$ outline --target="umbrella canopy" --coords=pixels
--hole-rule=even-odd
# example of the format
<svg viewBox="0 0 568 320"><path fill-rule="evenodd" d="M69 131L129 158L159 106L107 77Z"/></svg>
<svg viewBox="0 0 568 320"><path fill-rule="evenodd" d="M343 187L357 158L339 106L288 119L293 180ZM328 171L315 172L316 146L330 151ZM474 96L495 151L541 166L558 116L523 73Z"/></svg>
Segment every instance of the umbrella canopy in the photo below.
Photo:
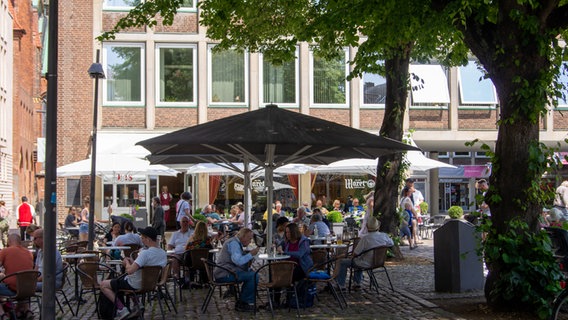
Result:
<svg viewBox="0 0 568 320"><path fill-rule="evenodd" d="M149 175L176 176L178 172L163 165L151 165L148 160L140 159L135 157L113 154L108 155L99 155L96 160L96 175L113 175L117 173L132 175L144 174ZM57 168L57 176L62 177L88 175L91 175L91 158L78 161Z"/></svg>
<svg viewBox="0 0 568 320"><path fill-rule="evenodd" d="M176 131L137 143L150 151L151 155L147 158L153 163L185 163L208 162L243 162L245 171L251 170L248 164L252 163L265 168L265 184L267 188L267 205L269 210L272 203L273 182L272 177L274 169L288 163L327 164L341 159L356 157L373 159L385 154L420 149L394 140L318 118L279 108L275 105L269 105L264 108L216 120ZM267 220L267 248L271 248L272 238L272 219ZM244 213L248 224L250 206Z"/></svg>
<svg viewBox="0 0 568 320"><path fill-rule="evenodd" d="M376 176L376 174L378 159L371 159L354 158L350 159L339 160L328 165L320 166L313 169L312 172L323 173L364 173ZM417 171L424 171L436 168L457 168L454 166L443 162L428 158L418 151L410 151L405 155L410 164L410 170Z"/></svg>
<svg viewBox="0 0 568 320"><path fill-rule="evenodd" d="M204 173L220 175L236 175L243 178L244 168L244 163L232 163L228 164L222 163L199 163L189 167L186 172L188 174L193 174ZM287 164L275 169L273 173L284 174L303 174L308 172L314 168L310 166L301 164ZM251 164L250 169L251 178L255 178L259 176L264 175L264 171L263 167Z"/></svg>

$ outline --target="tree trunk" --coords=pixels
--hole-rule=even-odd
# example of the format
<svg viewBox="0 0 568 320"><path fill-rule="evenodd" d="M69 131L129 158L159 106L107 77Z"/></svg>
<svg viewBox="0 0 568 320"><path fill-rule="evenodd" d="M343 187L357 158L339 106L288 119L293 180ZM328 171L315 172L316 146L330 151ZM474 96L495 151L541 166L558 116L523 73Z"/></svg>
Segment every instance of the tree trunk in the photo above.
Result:
<svg viewBox="0 0 568 320"><path fill-rule="evenodd" d="M400 55L392 58L385 61L386 77L386 94L385 113L380 131L380 135L400 141L402 140L403 134L403 123L408 93L408 88L407 83L410 59L409 58L412 46L411 42L401 46ZM380 231L397 236L398 225L399 223L396 213L400 188L402 180L402 176L400 169L402 158L402 153L395 153L380 157L378 162L376 182L374 197L374 208L373 215L379 218L381 223ZM399 250L395 250L399 258L403 257Z"/></svg>

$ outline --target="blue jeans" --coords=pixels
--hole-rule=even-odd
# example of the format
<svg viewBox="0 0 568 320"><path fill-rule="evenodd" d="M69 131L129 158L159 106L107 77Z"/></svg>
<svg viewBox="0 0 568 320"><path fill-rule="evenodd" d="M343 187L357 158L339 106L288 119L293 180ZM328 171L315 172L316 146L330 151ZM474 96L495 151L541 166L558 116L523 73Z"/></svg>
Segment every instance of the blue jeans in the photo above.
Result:
<svg viewBox="0 0 568 320"><path fill-rule="evenodd" d="M2 283L0 283L0 295L3 296L11 296L15 295L15 292L11 291L7 286L6 284Z"/></svg>
<svg viewBox="0 0 568 320"><path fill-rule="evenodd" d="M255 272L251 271L237 271L236 274L237 274L238 282L242 283L241 288L241 293L240 298L241 302L249 304L253 304L256 290L256 284L258 281L258 276L255 282ZM236 280L233 275L229 275L224 277L215 279L220 282L231 282Z"/></svg>
<svg viewBox="0 0 568 320"><path fill-rule="evenodd" d="M338 274L337 279L336 279L340 287L345 287L345 285L347 274L348 268L352 266L352 260L350 259L343 259L339 260L339 270ZM362 272L360 271L355 271L354 274L354 279L353 279L356 284L360 284L362 280Z"/></svg>

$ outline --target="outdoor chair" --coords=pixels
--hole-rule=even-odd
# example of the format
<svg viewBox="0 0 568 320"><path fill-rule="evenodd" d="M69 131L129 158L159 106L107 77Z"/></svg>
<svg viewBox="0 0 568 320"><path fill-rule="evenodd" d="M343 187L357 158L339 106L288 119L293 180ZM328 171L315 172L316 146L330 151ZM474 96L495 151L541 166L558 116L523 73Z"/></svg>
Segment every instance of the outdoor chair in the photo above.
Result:
<svg viewBox="0 0 568 320"><path fill-rule="evenodd" d="M544 227L549 236L551 240L553 249L553 256L560 262L565 266L568 266L568 231L564 229L557 227Z"/></svg>
<svg viewBox="0 0 568 320"><path fill-rule="evenodd" d="M255 274L255 279L259 279L257 286L257 294L255 294L255 315L256 313L256 309L257 301L256 297L261 290L266 290L267 298L272 316L274 316L273 302L274 294L277 290L285 289L286 293L293 293L298 318L300 315L298 296L293 278L294 269L297 264L292 261L275 261L264 265L257 270Z"/></svg>
<svg viewBox="0 0 568 320"><path fill-rule="evenodd" d="M204 258L201 259L205 266L208 280L209 289L201 307L201 312L205 313L216 288L219 288L220 297L222 297L222 288L225 287L229 288L233 287L235 294L235 300L239 302L239 289L238 278L236 274L230 270L223 267L219 266L214 262ZM229 273L234 277L235 281L227 282L220 282L215 279L214 274L214 268L219 268Z"/></svg>
<svg viewBox="0 0 568 320"><path fill-rule="evenodd" d="M132 259L133 253L133 252L137 252L140 248L141 247L137 244L126 244L123 246L128 246L131 248L129 249L124 249L123 251L124 257L131 257ZM135 259L134 257L133 259ZM137 257L137 254L136 255Z"/></svg>
<svg viewBox="0 0 568 320"><path fill-rule="evenodd" d="M133 308L129 308L131 312L136 309L139 310L138 319L143 320L144 318L145 307L144 303L147 294L159 292L157 287L163 267L159 266L145 266L140 268L142 275L142 287L138 290L131 290L123 289L119 290L119 294L123 292L125 305L128 298L131 298L134 304ZM162 319L166 319L165 318L161 299L157 299L160 309L160 314L162 315ZM116 306L116 300L120 295L116 295L114 303Z"/></svg>
<svg viewBox="0 0 568 320"><path fill-rule="evenodd" d="M25 270L6 275L0 282L6 284L6 280L13 278L16 278L16 290L15 295L11 296L0 296L0 300L7 302L18 302L18 303L26 301L26 302L31 303L32 298L34 298L38 305L38 310L41 310L41 305L39 297L36 293L36 287L38 279L41 273L35 270ZM15 309L10 310L12 319L17 319L16 313Z"/></svg>
<svg viewBox="0 0 568 320"><path fill-rule="evenodd" d="M67 279L67 274L70 266L69 263L64 261L63 263L63 267L60 273L62 273L62 278L61 285L57 288L56 289L56 293L55 298L59 308L62 314L64 314L64 311L61 303L59 299L58 294L62 295L66 304L71 312L72 315L75 316L73 309L70 304L65 292L65 282ZM58 273L57 272L56 277L60 274Z"/></svg>
<svg viewBox="0 0 568 320"><path fill-rule="evenodd" d="M338 258L334 258L318 264L314 262L314 266L307 272L307 276L306 280L313 283L321 283L326 284L334 298L338 302L341 309L347 308L347 302L345 298L341 289L340 289L336 279L338 277L339 271L337 264L340 259ZM329 270L333 270L331 274Z"/></svg>
<svg viewBox="0 0 568 320"><path fill-rule="evenodd" d="M171 260L169 260L167 264L163 268L161 273L160 278L157 284L157 293L158 299L163 299L169 311L171 311L168 301L170 302L176 314L177 314L177 310L174 299L172 297L169 293L167 286L169 277L171 273ZM174 296L175 294L175 285L174 287Z"/></svg>
<svg viewBox="0 0 568 320"><path fill-rule="evenodd" d="M353 277L355 271L366 271L369 277L370 285L370 290L374 286L378 295L379 293L379 286L376 278L374 272L376 269L380 269L384 270L390 285L392 291L394 292L394 288L391 281L387 270L384 264L386 259L388 249L391 247L387 246L380 246L374 248L368 249L361 252L358 256L362 258L369 254L372 255L371 264L369 267L361 267L356 265L356 261L357 257L352 257L351 269L349 283L349 293L351 290L351 285Z"/></svg>
<svg viewBox="0 0 568 320"><path fill-rule="evenodd" d="M82 297L84 293L92 293L95 300L95 311L100 318L100 314L98 308L98 293L100 290L100 285L99 278L102 272L103 275L107 273L107 271L109 275L115 274L113 268L105 264L100 263L97 261L86 261L79 263L76 267L76 272L78 272L81 283L81 287L79 291L79 296L77 299L77 307L75 315L79 315L79 309L83 301Z"/></svg>
<svg viewBox="0 0 568 320"><path fill-rule="evenodd" d="M326 250L325 249L322 249L318 250L312 250L311 253L311 257L314 264L314 266L320 266L325 263L328 259L328 254ZM322 270L324 269L319 269Z"/></svg>

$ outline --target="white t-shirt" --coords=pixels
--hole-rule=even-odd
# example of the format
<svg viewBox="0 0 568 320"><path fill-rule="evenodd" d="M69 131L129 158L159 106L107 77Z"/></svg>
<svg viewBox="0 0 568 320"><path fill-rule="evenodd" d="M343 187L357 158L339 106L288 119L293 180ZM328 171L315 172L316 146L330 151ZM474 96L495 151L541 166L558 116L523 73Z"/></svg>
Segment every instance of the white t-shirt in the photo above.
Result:
<svg viewBox="0 0 568 320"><path fill-rule="evenodd" d="M166 253L163 249L155 247L150 247L146 249L140 250L139 254L137 258L134 262L140 267L149 266L159 266L164 267L167 262L167 257ZM125 276L127 281L129 285L136 289L140 289L142 285L142 270L138 269L137 271L130 275Z"/></svg>
<svg viewBox="0 0 568 320"><path fill-rule="evenodd" d="M140 246L141 247L143 247L143 244L139 235L137 234L130 233L126 233L122 235L121 235L116 238L114 242L115 244L120 246L132 244L136 244Z"/></svg>
<svg viewBox="0 0 568 320"><path fill-rule="evenodd" d="M181 254L185 251L185 247L188 241L189 237L193 234L193 230L191 229L187 229L189 230L184 233L183 233L179 230L173 233L168 244L169 245L174 246L174 250L176 254Z"/></svg>

